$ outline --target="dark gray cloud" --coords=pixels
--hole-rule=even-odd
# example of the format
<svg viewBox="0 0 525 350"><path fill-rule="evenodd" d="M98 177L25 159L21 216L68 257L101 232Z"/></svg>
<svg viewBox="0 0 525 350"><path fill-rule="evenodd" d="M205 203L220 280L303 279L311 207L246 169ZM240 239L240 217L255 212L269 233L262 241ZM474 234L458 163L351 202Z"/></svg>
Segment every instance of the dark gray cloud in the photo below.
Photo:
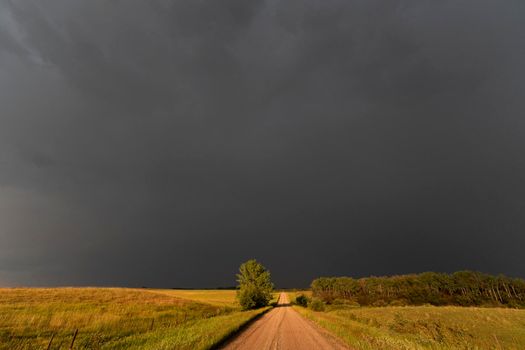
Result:
<svg viewBox="0 0 525 350"><path fill-rule="evenodd" d="M525 165L525 88L525 7L522 1L275 1L83 1L1 1L0 6L0 285L99 284L165 286L231 286L238 263L254 256L270 267L279 286L302 286L318 275L361 275L414 272L425 270L449 271L466 268L525 277L521 256L524 241Z"/></svg>

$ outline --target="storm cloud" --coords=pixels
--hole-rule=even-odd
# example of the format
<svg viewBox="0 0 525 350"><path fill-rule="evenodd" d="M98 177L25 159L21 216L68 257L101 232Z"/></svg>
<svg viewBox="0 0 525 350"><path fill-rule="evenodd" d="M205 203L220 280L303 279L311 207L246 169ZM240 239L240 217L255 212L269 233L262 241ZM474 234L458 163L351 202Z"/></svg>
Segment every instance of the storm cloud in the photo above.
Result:
<svg viewBox="0 0 525 350"><path fill-rule="evenodd" d="M233 285L239 263L254 256L270 269L278 286L303 286L319 275L362 275L469 269L525 277L522 254L525 243L525 3L521 1L422 1L418 0L286 1L269 0L183 1L140 0L120 1L55 0L45 1L0 1L0 285L96 285L209 287Z"/></svg>

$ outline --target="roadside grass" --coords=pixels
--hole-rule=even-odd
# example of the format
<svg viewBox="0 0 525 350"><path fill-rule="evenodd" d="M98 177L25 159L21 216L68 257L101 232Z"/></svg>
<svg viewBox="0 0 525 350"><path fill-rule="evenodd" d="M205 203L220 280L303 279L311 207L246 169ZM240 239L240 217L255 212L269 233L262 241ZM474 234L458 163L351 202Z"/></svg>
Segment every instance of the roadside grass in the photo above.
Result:
<svg viewBox="0 0 525 350"><path fill-rule="evenodd" d="M301 307L293 306L299 313L312 320L339 337L352 347L356 349L404 349L408 350L421 349L525 349L525 310L502 308L483 308L443 306L372 307L329 306L325 312L317 312Z"/></svg>
<svg viewBox="0 0 525 350"><path fill-rule="evenodd" d="M196 294L167 290L131 289L119 288L10 288L0 290L0 349L4 350L46 349L51 338L53 337L51 349L68 349L72 341L74 332L79 329L73 348L80 349L208 349L236 330L251 319L267 309L262 309L243 312L235 301L235 291L228 290L192 291Z"/></svg>
<svg viewBox="0 0 525 350"><path fill-rule="evenodd" d="M239 312L188 322L178 327L157 330L157 331L145 334L135 334L120 340L113 342L102 349L132 349L136 350L149 349L161 350L184 349L212 349L216 345L235 333L248 321L267 310L268 308Z"/></svg>
<svg viewBox="0 0 525 350"><path fill-rule="evenodd" d="M270 305L274 305L277 304L278 300L279 300L280 292L276 292L272 293L272 299L270 301Z"/></svg>

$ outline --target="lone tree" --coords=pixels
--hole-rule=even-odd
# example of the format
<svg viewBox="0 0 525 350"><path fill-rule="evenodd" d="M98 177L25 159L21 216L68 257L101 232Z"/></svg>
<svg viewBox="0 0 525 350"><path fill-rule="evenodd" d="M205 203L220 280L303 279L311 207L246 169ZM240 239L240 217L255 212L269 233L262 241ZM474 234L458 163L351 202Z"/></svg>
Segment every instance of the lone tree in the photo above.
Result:
<svg viewBox="0 0 525 350"><path fill-rule="evenodd" d="M242 264L239 269L239 274L237 274L238 288L237 297L243 309L252 309L267 306L272 298L273 284L270 278L270 272L262 265L254 259L251 259Z"/></svg>

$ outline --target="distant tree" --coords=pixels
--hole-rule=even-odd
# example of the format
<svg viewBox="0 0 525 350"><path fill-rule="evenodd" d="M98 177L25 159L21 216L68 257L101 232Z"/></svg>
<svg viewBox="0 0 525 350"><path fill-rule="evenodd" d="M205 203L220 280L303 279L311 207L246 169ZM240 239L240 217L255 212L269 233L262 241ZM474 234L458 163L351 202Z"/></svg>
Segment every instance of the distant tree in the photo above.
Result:
<svg viewBox="0 0 525 350"><path fill-rule="evenodd" d="M266 268L254 259L247 261L240 266L239 270L239 274L237 274L238 288L237 297L243 309L252 309L267 306L272 298L273 287L273 283L271 282L270 273Z"/></svg>

